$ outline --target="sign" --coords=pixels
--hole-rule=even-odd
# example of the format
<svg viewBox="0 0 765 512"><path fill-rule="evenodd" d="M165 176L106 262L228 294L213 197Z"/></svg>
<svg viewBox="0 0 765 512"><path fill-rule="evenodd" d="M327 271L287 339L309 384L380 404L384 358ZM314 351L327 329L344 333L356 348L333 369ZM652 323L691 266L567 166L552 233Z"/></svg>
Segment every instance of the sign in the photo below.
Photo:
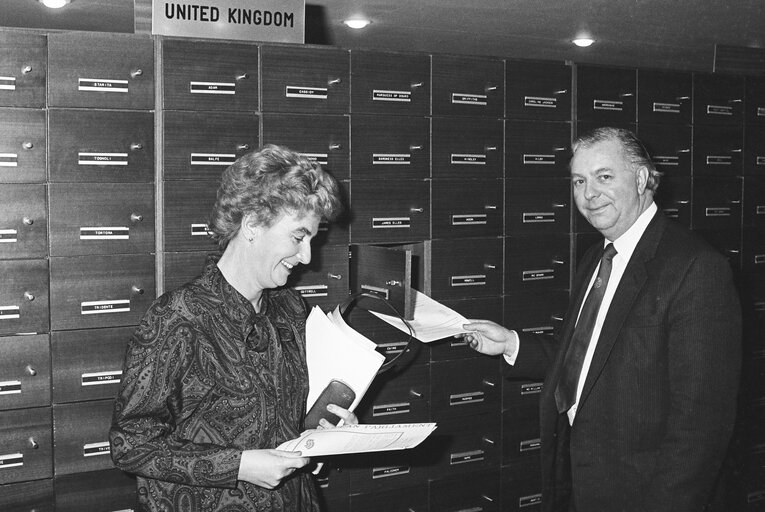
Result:
<svg viewBox="0 0 765 512"><path fill-rule="evenodd" d="M159 35L203 38L296 43L304 43L305 25L305 0L209 0L183 1L153 0L152 17L152 34Z"/></svg>

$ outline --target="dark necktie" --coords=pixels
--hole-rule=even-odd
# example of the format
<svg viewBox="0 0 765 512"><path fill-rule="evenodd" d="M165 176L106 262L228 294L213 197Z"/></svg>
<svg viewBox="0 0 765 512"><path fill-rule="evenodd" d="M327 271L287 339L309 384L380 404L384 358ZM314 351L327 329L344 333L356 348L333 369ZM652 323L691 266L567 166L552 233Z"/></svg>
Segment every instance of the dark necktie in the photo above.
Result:
<svg viewBox="0 0 765 512"><path fill-rule="evenodd" d="M577 388L585 357L612 268L612 260L617 251L610 242L604 249L597 277L585 300L563 363L560 379L554 393L556 403L559 413L566 413L575 404Z"/></svg>

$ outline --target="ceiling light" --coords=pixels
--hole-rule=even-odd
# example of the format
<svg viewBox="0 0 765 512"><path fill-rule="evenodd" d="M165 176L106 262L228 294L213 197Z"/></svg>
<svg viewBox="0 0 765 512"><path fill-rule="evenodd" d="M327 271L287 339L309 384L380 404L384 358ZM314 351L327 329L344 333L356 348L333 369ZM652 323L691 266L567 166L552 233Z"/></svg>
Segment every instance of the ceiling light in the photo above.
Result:
<svg viewBox="0 0 765 512"><path fill-rule="evenodd" d="M39 0L43 5L49 8L56 9L61 8L72 2L69 0Z"/></svg>
<svg viewBox="0 0 765 512"><path fill-rule="evenodd" d="M352 19L348 19L343 21L343 23L350 28L355 29L362 29L368 26L372 22L367 19L357 18Z"/></svg>
<svg viewBox="0 0 765 512"><path fill-rule="evenodd" d="M588 47L592 45L595 41L594 39L587 37L581 37L572 40L572 43L579 47Z"/></svg>

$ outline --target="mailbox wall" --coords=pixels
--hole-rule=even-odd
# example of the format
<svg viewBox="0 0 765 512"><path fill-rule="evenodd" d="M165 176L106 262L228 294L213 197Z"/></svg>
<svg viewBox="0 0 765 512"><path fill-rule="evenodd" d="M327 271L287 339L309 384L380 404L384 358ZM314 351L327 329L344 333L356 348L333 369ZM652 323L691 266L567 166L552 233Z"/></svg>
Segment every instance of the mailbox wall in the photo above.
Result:
<svg viewBox="0 0 765 512"><path fill-rule="evenodd" d="M133 508L134 480L112 468L106 434L125 347L136 324L154 297L199 275L206 254L215 249L207 234L207 221L221 171L239 156L265 143L284 144L318 161L340 181L350 213L337 224L321 226L312 263L289 281L309 303L329 310L359 289L385 294L403 308L408 283L471 318L489 318L524 331L555 335L560 327L578 254L601 238L573 209L567 167L572 136L594 126L613 125L637 130L665 176L656 201L665 213L700 233L727 255L739 279L746 318L746 355L740 424L734 457L738 475L728 500L753 511L765 501L765 486L754 470L763 467L765 368L765 80L746 77L494 58L84 33L42 33L0 32L0 367L0 508L16 510L122 510ZM364 423L438 422L439 430L416 450L334 459L318 477L328 511L409 510L538 510L541 502L537 402L543 382L506 380L497 359L477 355L458 340L448 339L408 349L403 363L376 379L356 413ZM375 341L389 358L405 351L405 336L358 309L350 314L351 323Z"/></svg>

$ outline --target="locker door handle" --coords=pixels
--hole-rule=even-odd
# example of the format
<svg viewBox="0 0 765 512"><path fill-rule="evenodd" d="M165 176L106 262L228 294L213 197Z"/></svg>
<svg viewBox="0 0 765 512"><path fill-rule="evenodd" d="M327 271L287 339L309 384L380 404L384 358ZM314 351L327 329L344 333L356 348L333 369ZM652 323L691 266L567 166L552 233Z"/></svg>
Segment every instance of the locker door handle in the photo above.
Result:
<svg viewBox="0 0 765 512"><path fill-rule="evenodd" d="M238 144L236 147L237 150L248 150L250 147L250 145L248 144Z"/></svg>
<svg viewBox="0 0 765 512"><path fill-rule="evenodd" d="M34 220L28 217L23 217L22 222L26 225L32 225L34 224Z"/></svg>
<svg viewBox="0 0 765 512"><path fill-rule="evenodd" d="M133 151L142 150L143 148L143 144L139 143L131 143L130 146L130 150Z"/></svg>
<svg viewBox="0 0 765 512"><path fill-rule="evenodd" d="M28 291L25 291L24 293L24 297L27 301L31 301L30 302L35 300L35 295L32 293Z"/></svg>
<svg viewBox="0 0 765 512"><path fill-rule="evenodd" d="M492 503L494 502L494 499L486 495L483 495L482 493L481 498Z"/></svg>
<svg viewBox="0 0 765 512"><path fill-rule="evenodd" d="M565 319L561 316L557 316L554 315L550 317L552 318L550 319L561 322Z"/></svg>
<svg viewBox="0 0 765 512"><path fill-rule="evenodd" d="M495 205L485 205L484 208L486 210L496 210L499 208Z"/></svg>
<svg viewBox="0 0 765 512"><path fill-rule="evenodd" d="M338 274L336 274L328 273L327 276L329 279L342 280L342 275Z"/></svg>
<svg viewBox="0 0 765 512"><path fill-rule="evenodd" d="M248 73L241 73L234 78L237 80L242 80L250 78Z"/></svg>
<svg viewBox="0 0 765 512"><path fill-rule="evenodd" d="M337 143L333 143L329 145L329 149L332 150L338 150L342 149L343 146L341 144Z"/></svg>
<svg viewBox="0 0 765 512"><path fill-rule="evenodd" d="M27 365L25 368L26 373L31 376L36 376L37 374L37 369L30 365Z"/></svg>
<svg viewBox="0 0 765 512"><path fill-rule="evenodd" d="M338 84L342 82L342 79L340 78L333 78L328 80L328 85L334 85Z"/></svg>
<svg viewBox="0 0 765 512"><path fill-rule="evenodd" d="M424 395L423 394L413 389L410 389L409 394L414 397L416 398L420 398Z"/></svg>
<svg viewBox="0 0 765 512"><path fill-rule="evenodd" d="M553 203L552 206L554 208L565 208L567 207L567 203Z"/></svg>
<svg viewBox="0 0 765 512"><path fill-rule="evenodd" d="M424 208L418 207L413 207L415 208L410 208L410 212L415 213L422 213L424 212Z"/></svg>
<svg viewBox="0 0 765 512"><path fill-rule="evenodd" d="M33 69L31 65L27 65L22 68L22 74L26 74L30 73Z"/></svg>
<svg viewBox="0 0 765 512"><path fill-rule="evenodd" d="M689 153L691 151L690 148L685 148L687 149L681 149L677 150L677 153Z"/></svg>
<svg viewBox="0 0 765 512"><path fill-rule="evenodd" d="M423 145L410 145L410 150L414 151L418 151L423 149Z"/></svg>
<svg viewBox="0 0 765 512"><path fill-rule="evenodd" d="M565 260L559 259L553 259L552 262L554 264L560 265L564 265L566 263Z"/></svg>
<svg viewBox="0 0 765 512"><path fill-rule="evenodd" d="M744 101L741 99L732 99L728 101L730 102L728 103L740 103Z"/></svg>
<svg viewBox="0 0 765 512"><path fill-rule="evenodd" d="M142 69L139 68L134 70L130 72L131 77L135 77L134 78L142 75L143 73Z"/></svg>
<svg viewBox="0 0 765 512"><path fill-rule="evenodd" d="M680 97L676 97L676 101L680 101L689 100L690 98L690 96L678 96Z"/></svg>
<svg viewBox="0 0 765 512"><path fill-rule="evenodd" d="M415 82L411 84L411 87L412 89L422 87L424 86L424 82Z"/></svg>
<svg viewBox="0 0 765 512"><path fill-rule="evenodd" d="M553 94L556 95L560 95L568 93L568 89L563 89L561 90L553 91Z"/></svg>
<svg viewBox="0 0 765 512"><path fill-rule="evenodd" d="M395 280L389 280L385 282L386 285L391 286L401 286L401 281Z"/></svg>
<svg viewBox="0 0 765 512"><path fill-rule="evenodd" d="M619 96L619 97L624 98L633 97L634 95L634 93L628 92L624 93L620 93Z"/></svg>
<svg viewBox="0 0 765 512"><path fill-rule="evenodd" d="M28 440L30 444L30 446L34 449L38 449L39 447L39 445L34 438L35 437L29 437Z"/></svg>
<svg viewBox="0 0 765 512"><path fill-rule="evenodd" d="M688 204L691 202L688 200L678 200L674 203L682 205Z"/></svg>
<svg viewBox="0 0 765 512"><path fill-rule="evenodd" d="M496 269L496 265L486 263L482 266L486 269L492 270Z"/></svg>
<svg viewBox="0 0 765 512"><path fill-rule="evenodd" d="M554 146L553 151L558 152L566 151L569 148L565 147L555 147Z"/></svg>
<svg viewBox="0 0 765 512"><path fill-rule="evenodd" d="M498 88L497 86L491 85L487 85L485 88L485 92L492 92L497 90Z"/></svg>
<svg viewBox="0 0 765 512"><path fill-rule="evenodd" d="M144 289L141 288L135 285L134 284L131 288L132 292L137 294L140 295L144 294Z"/></svg>
<svg viewBox="0 0 765 512"><path fill-rule="evenodd" d="M132 223L140 222L143 220L143 216L140 214L135 213L131 213L130 219Z"/></svg>
<svg viewBox="0 0 765 512"><path fill-rule="evenodd" d="M486 437L483 437L482 440L487 443L493 445L496 443L491 439Z"/></svg>
<svg viewBox="0 0 765 512"><path fill-rule="evenodd" d="M496 146L486 146L485 149L485 151L497 151L498 147Z"/></svg>
<svg viewBox="0 0 765 512"><path fill-rule="evenodd" d="M485 380L482 380L482 384L489 387L495 387L496 385L495 383L487 379L483 379Z"/></svg>
<svg viewBox="0 0 765 512"><path fill-rule="evenodd" d="M733 149L732 148L731 153L741 153L742 151L742 149L738 148L740 149Z"/></svg>
<svg viewBox="0 0 765 512"><path fill-rule="evenodd" d="M34 147L34 143L30 141L25 141L27 142L22 143L22 148L26 150L29 150L33 148Z"/></svg>

